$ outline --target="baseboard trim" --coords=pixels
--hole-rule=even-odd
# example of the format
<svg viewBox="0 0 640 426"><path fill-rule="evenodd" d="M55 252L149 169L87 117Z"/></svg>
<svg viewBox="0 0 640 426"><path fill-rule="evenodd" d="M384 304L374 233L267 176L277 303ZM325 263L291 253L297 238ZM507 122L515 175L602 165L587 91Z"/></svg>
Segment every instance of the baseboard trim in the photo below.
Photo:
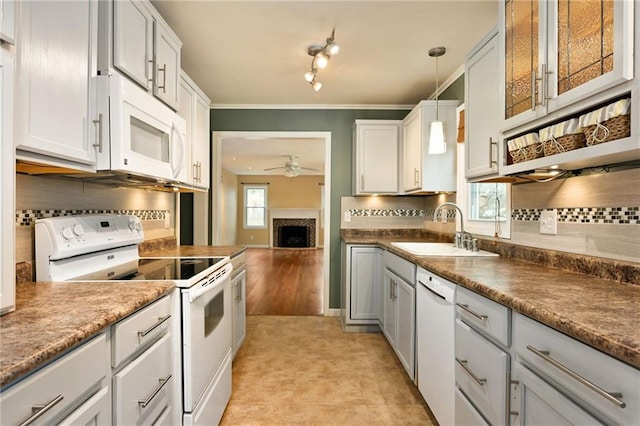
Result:
<svg viewBox="0 0 640 426"><path fill-rule="evenodd" d="M324 316L340 316L341 312L341 309L339 308L331 308L326 312L325 311Z"/></svg>

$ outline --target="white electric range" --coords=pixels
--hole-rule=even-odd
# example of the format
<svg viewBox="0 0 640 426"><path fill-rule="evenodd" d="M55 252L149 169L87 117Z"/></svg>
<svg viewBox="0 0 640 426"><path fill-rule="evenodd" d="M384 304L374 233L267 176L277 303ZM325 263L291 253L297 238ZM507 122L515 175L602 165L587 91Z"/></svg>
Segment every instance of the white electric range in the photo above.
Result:
<svg viewBox="0 0 640 426"><path fill-rule="evenodd" d="M212 257L138 257L138 245L145 239L139 217L127 215L104 215L100 214L37 219L35 227L36 270L36 281L96 281L96 285L105 280L168 280L173 281L180 290L180 332L173 333L181 338L175 340L176 354L182 361L182 392L183 424L218 424L231 394L231 353L232 335L230 278L232 267L228 256Z"/></svg>

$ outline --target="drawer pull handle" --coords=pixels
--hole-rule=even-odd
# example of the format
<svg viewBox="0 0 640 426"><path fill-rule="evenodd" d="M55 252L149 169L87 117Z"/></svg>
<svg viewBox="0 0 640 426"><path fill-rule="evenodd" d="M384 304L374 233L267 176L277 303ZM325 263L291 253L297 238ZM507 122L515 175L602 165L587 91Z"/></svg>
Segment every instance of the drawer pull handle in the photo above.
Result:
<svg viewBox="0 0 640 426"><path fill-rule="evenodd" d="M487 380L488 379L480 378L468 367L468 361L466 360L460 360L460 359L456 357L455 359L457 363L461 365L466 372L481 386L485 384Z"/></svg>
<svg viewBox="0 0 640 426"><path fill-rule="evenodd" d="M140 408L146 408L146 407L160 391L169 380L170 380L172 376L170 373L167 377L159 379L159 384L156 388L148 398L144 400L138 400L138 404L142 407Z"/></svg>
<svg viewBox="0 0 640 426"><path fill-rule="evenodd" d="M49 402L47 404L35 405L32 406L32 413L33 413L30 417L20 424L20 426L26 426L31 424L37 420L56 405L64 399L63 395L59 393L59 395Z"/></svg>
<svg viewBox="0 0 640 426"><path fill-rule="evenodd" d="M464 304L456 303L456 305L476 318L481 321L484 322L488 319L488 315L482 315L475 312L468 307L468 305Z"/></svg>
<svg viewBox="0 0 640 426"><path fill-rule="evenodd" d="M549 351L541 351L530 345L527 345L527 349L571 377L580 383L584 385L620 408L626 408L626 403L620 399L624 396L620 393L614 392L608 392L584 378L559 362L549 356Z"/></svg>
<svg viewBox="0 0 640 426"><path fill-rule="evenodd" d="M143 338L150 333L156 328L158 327L166 321L172 316L170 314L163 317L159 317L157 322L145 330L143 331L138 331L138 334L139 338Z"/></svg>

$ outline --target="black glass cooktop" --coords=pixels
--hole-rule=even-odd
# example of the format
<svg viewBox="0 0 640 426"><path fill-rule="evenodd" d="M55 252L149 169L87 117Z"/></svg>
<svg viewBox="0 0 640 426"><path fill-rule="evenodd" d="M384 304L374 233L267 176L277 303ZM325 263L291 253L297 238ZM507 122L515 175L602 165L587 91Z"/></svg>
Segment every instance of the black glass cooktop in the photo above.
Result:
<svg viewBox="0 0 640 426"><path fill-rule="evenodd" d="M141 258L138 262L138 268L136 273L125 278L131 280L188 280L225 259L224 257L192 258L186 258Z"/></svg>

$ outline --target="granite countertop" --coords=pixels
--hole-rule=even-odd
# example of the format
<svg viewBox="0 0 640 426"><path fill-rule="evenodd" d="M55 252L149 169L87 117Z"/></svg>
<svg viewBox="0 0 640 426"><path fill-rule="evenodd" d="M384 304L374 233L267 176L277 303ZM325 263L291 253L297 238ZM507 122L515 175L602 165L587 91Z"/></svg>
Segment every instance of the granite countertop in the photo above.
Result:
<svg viewBox="0 0 640 426"><path fill-rule="evenodd" d="M20 283L16 285L16 311L0 316L0 386L3 387L37 368L88 338L151 302L171 292L176 287L172 281L134 282L109 281L103 282Z"/></svg>
<svg viewBox="0 0 640 426"><path fill-rule="evenodd" d="M410 241L412 238L366 237L347 237L342 240L349 244L370 244L377 245L462 286L470 289L604 352L635 367L640 368L640 292L640 286L595 277L590 275L537 265L529 262L501 257L438 257L416 256L391 245L391 241Z"/></svg>

